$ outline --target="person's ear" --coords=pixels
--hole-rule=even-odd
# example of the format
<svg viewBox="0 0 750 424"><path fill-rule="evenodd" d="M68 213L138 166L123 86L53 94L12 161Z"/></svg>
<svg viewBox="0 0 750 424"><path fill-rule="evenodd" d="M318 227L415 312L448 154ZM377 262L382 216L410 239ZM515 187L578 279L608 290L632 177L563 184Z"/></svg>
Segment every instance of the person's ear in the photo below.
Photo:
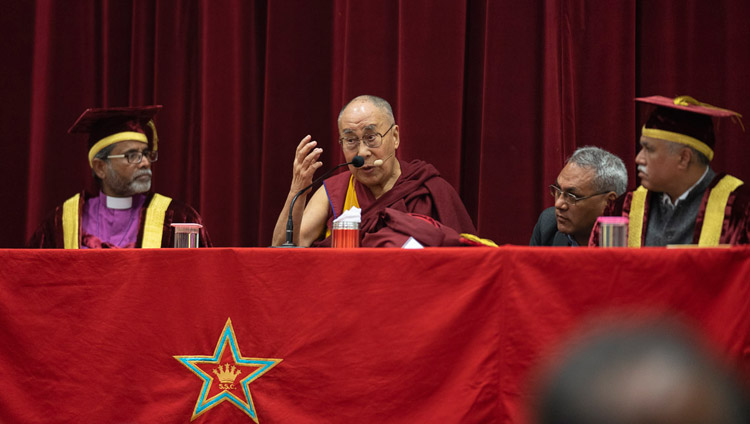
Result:
<svg viewBox="0 0 750 424"><path fill-rule="evenodd" d="M616 193L614 191L610 191L604 196L601 204L601 208L600 215L602 214L609 204L613 202L617 197Z"/></svg>
<svg viewBox="0 0 750 424"><path fill-rule="evenodd" d="M678 165L681 169L685 169L689 166L693 156L693 153L691 149L686 147L681 149L679 155L679 160Z"/></svg>
<svg viewBox="0 0 750 424"><path fill-rule="evenodd" d="M107 165L106 161L103 160L98 158L94 158L92 161L92 169L94 173L98 178L103 180L104 179L106 175L105 168Z"/></svg>
<svg viewBox="0 0 750 424"><path fill-rule="evenodd" d="M395 125L392 130L394 139L394 149L398 149L399 145L399 140L400 142L399 136L398 125Z"/></svg>

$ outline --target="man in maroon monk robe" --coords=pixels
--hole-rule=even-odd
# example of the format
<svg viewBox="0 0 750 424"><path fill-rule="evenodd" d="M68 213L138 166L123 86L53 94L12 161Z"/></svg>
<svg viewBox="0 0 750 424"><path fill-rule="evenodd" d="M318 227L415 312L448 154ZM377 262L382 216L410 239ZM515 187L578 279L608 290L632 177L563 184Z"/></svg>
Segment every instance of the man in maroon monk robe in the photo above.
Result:
<svg viewBox="0 0 750 424"><path fill-rule="evenodd" d="M151 164L157 160L158 139L152 117L161 109L160 105L143 107L88 109L82 114L68 132L89 134L89 164L100 189L97 193L82 192L75 195L56 208L37 230L28 243L29 248L119 248L138 247L149 248L170 247L174 246L172 223L203 223L200 215L188 205L156 193L149 193L151 186ZM200 231L199 241L201 246L211 246L207 230L203 226Z"/></svg>
<svg viewBox="0 0 750 424"><path fill-rule="evenodd" d="M346 161L350 163L355 156L360 156L365 164L360 167L350 165L348 171L327 179L306 204L303 196L296 201L293 213L294 231L294 243L300 246L330 246L330 233L333 219L354 205L362 210L362 221L360 225L361 246L389 246L383 234L394 232L394 228L411 228L416 234L400 234L400 236L412 236L419 241L435 239L417 234L423 230L443 232L446 237L438 237L438 244L458 244L458 233L475 233L475 228L460 198L453 187L441 177L434 166L419 160L408 162L400 161L395 155L400 143L399 133L390 104L377 96L362 95L353 99L342 110L338 118L339 139ZM318 159L323 151L310 136L305 136L297 147L293 170L293 179L288 197L274 230L273 245L280 245L284 242L290 203L297 193L312 182L314 173L322 164Z"/></svg>
<svg viewBox="0 0 750 424"><path fill-rule="evenodd" d="M641 186L619 198L605 210L604 214L629 217L628 247L694 244L701 246L715 246L719 244L750 244L750 190L740 179L724 173L717 174L709 165L714 155L715 134L712 118L730 117L737 120L740 115L732 111L711 106L687 96L682 96L674 99L661 96L651 96L635 100L656 106L643 128L640 143L642 147L636 158ZM592 232L589 245L598 246L598 223Z"/></svg>

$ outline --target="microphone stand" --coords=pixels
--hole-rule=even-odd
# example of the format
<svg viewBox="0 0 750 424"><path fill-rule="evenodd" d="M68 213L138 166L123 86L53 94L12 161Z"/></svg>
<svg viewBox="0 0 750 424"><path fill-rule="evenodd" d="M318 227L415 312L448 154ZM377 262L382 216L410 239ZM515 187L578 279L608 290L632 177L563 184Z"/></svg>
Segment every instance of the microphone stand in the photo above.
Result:
<svg viewBox="0 0 750 424"><path fill-rule="evenodd" d="M271 247L292 248L302 247L294 244L293 239L293 211L296 200L299 196L319 182L330 175L334 171L343 166L353 165L357 168L361 167L364 163L364 159L360 156L356 156L349 162L340 164L328 171L316 179L309 185L305 187L295 194L290 204L289 210L289 214L286 229L286 241L280 246L273 246Z"/></svg>

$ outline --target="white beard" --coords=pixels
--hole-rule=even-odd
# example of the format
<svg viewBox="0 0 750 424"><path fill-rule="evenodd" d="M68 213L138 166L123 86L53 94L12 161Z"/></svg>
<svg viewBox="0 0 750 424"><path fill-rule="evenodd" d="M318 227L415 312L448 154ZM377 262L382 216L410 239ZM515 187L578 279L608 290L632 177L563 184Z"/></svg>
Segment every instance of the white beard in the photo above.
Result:
<svg viewBox="0 0 750 424"><path fill-rule="evenodd" d="M130 196L149 191L151 186L151 177L152 173L150 169L137 170L134 174L131 180L127 180L114 171L111 166L106 167L107 179L107 184L114 194L118 196ZM149 177L147 181L137 181L136 178L147 174Z"/></svg>

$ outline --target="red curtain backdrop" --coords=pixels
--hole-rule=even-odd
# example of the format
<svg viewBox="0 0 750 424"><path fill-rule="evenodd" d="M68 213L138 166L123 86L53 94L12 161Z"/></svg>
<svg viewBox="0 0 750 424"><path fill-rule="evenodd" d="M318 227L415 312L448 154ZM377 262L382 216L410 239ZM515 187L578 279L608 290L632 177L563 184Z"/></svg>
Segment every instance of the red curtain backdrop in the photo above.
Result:
<svg viewBox="0 0 750 424"><path fill-rule="evenodd" d="M360 93L376 94L391 101L403 137L398 156L403 160L419 158L434 164L461 195L481 235L499 243L526 244L540 211L553 203L546 190L576 146L597 145L618 154L628 163L633 187L637 136L645 112L631 101L637 95L691 95L703 101L750 115L750 4L744 0L603 1L587 0L382 1L110 0L41 0L7 2L0 17L1 54L0 105L2 176L0 247L20 247L50 209L91 182L84 141L65 132L86 107L164 104L156 121L162 143L159 163L154 165L154 190L192 204L200 211L217 246L266 246L289 187L294 148L309 133L322 144L324 169L341 162L335 119L345 101ZM748 134L729 122L721 123L714 167L750 181Z"/></svg>

